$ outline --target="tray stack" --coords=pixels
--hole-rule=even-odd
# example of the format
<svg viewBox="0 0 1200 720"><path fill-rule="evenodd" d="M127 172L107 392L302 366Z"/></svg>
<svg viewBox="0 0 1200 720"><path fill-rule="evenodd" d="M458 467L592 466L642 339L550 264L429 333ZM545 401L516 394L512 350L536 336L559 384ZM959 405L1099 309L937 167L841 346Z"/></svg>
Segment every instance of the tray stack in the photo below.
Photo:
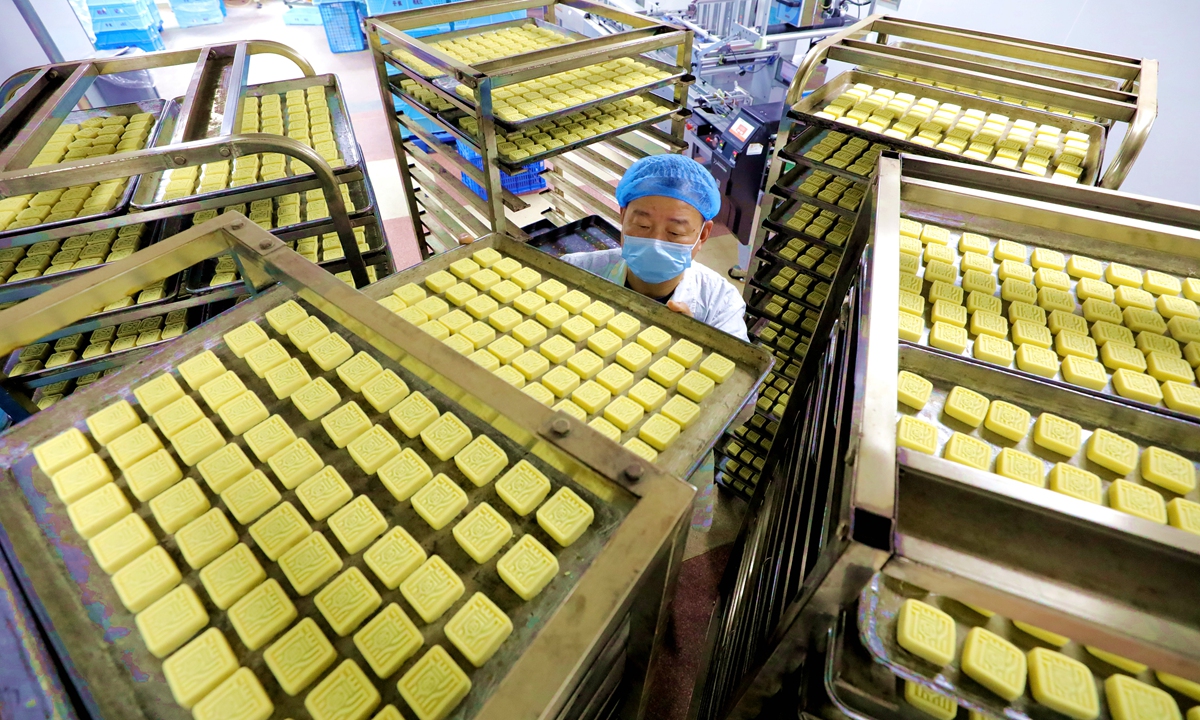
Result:
<svg viewBox="0 0 1200 720"><path fill-rule="evenodd" d="M1062 711L1036 674L1069 666L1079 679L1073 686L1097 717L1119 718L1129 697L1153 698L1168 716L1197 703L1194 679L1200 678L1196 619L1177 602L1198 592L1189 575L1200 561L1195 474L1200 458L1200 390L1188 355L1195 279L1200 273L1200 211L1066 186L1043 190L1037 180L908 156L880 162L869 243L846 288L840 317L826 317L794 393L807 401L782 420L799 430L779 438L764 470L773 481L758 495L727 583L747 590L723 597L710 634L712 653L700 696L700 717L746 716L764 708L787 707L827 716L917 718L920 710L948 719L970 711L993 717L1052 718ZM952 248L938 238L1007 264L1004 272L1030 269L1034 288L1055 275L1046 271L1061 258L1069 287L1059 295L1037 287L1032 304L1019 300L1011 276L988 292L959 258L948 264L956 277L940 279L937 259L911 271L917 245L934 256ZM968 657L980 637L1009 655L1028 659L1029 684L1002 690ZM925 653L898 626L910 610L931 617L948 655ZM1090 288L1113 286L1123 324L1100 319ZM946 314L964 316L969 352L944 342L958 322ZM1153 311L1126 302L1136 288L1155 299ZM1004 335L989 326L989 305L1011 324ZM1129 328L1159 314L1162 328ZM964 290L962 305L941 295ZM913 239L914 222L933 230ZM918 309L909 294L928 300L935 302Z"/></svg>
<svg viewBox="0 0 1200 720"><path fill-rule="evenodd" d="M760 211L760 225L746 295L750 333L777 353L777 374L760 391L759 417L736 430L719 445L721 484L746 498L754 492L802 358L809 345L831 274L838 265L846 228L852 224L881 152L894 151L1006 170L1062 183L1119 187L1141 148L1157 113L1157 61L1128 58L874 15L817 44L806 57L790 88ZM811 72L825 60L837 60L857 66L804 95ZM1104 154L1108 132L1117 121L1128 125L1120 148L1105 170ZM849 100L881 103L860 120ZM1064 164L1078 169L1078 178L1055 170ZM918 124L896 130L905 119ZM962 137L961 147L944 143ZM937 128L919 124L936 120Z"/></svg>
<svg viewBox="0 0 1200 720"><path fill-rule="evenodd" d="M227 709L262 717L303 714L363 720L393 705L399 717L488 718L635 715L644 702L678 568L692 490L667 472L687 474L749 395L771 362L766 353L497 234L405 271L358 294L236 217L210 220L127 262L152 276L232 249L255 283L281 282L62 403L72 411L39 415L3 437L6 551L49 637L27 638L32 649L54 653L74 671L53 679L100 715L124 710L145 718L182 718ZM652 463L560 404L555 409L454 344L473 335L465 330L439 342L411 322L448 304L463 290L441 281L458 275L473 287L511 269L516 283L540 273L542 293L566 286L696 349L699 355L726 357L724 381L700 404L703 409ZM74 453L62 444L80 436L95 452L88 462L126 468L91 492L121 495L130 505L117 514L91 515L96 500L55 469ZM25 322L6 313L16 338L23 338L72 296L84 306L113 291L86 278L32 303ZM131 418L166 447L150 458L182 472L147 484L145 460L129 465L129 440L119 432ZM115 522L144 529L137 559L113 555ZM178 569L173 579L149 587L136 583L139 566L153 561ZM189 667L185 661L215 647L220 662ZM200 430L222 442L192 443ZM546 388L563 365L540 376ZM222 395L231 384L246 389L236 397ZM296 371L310 380L293 390Z"/></svg>
<svg viewBox="0 0 1200 720"><path fill-rule="evenodd" d="M0 307L24 300L190 226L194 219L238 209L331 272L343 274L360 265L365 282L389 274L393 267L376 210L375 201L336 77L314 75L307 63L285 47L273 43L251 42L145 56L96 70L100 73L193 63L193 77L185 96L82 111L68 107L85 87L86 63L70 63L17 74L3 85L20 96L0 113L11 139L4 151L6 174L39 184L29 203L42 203L61 193L62 208L74 207L66 200L93 186L93 195L112 183L122 187L108 203L89 200L70 218L0 231L0 253L17 263L0 284ZM147 346L206 320L249 292L226 257L217 276L217 261L183 271L42 339L21 358L21 350L4 360L5 390L16 395L21 414L45 408L113 368L144 356ZM222 144L252 134L268 146L286 138L325 152L316 154L332 168L345 208L355 252L345 247L318 174L297 158L287 159L283 147L244 153ZM297 80L248 86L245 81L249 53L274 53L296 61L304 76ZM88 175L65 191L48 173L69 172L81 164L116 164L104 170L116 176L97 185ZM108 136L110 127L127 127L112 154L77 157ZM58 164L48 155L29 156L74 131ZM55 78L70 77L70 92L51 97ZM21 261L43 273L27 277L17 273ZM123 339L137 326L135 345ZM261 111L259 103L279 109ZM66 115L61 127L52 119Z"/></svg>
<svg viewBox="0 0 1200 720"><path fill-rule="evenodd" d="M570 3L573 8L597 14L629 27L626 31L590 40L555 24L555 3L482 1L418 9L370 18L367 23L382 96L398 99L411 113L396 111L391 129L419 240L426 257L488 232L504 232L524 240L509 214L529 207L518 195L550 186L553 203L551 216L558 225L596 213L611 217L616 211L611 189L626 166L644 155L681 150L690 83L691 32L586 0ZM416 28L453 22L453 26L498 12L526 11L529 17L417 38L408 33Z"/></svg>

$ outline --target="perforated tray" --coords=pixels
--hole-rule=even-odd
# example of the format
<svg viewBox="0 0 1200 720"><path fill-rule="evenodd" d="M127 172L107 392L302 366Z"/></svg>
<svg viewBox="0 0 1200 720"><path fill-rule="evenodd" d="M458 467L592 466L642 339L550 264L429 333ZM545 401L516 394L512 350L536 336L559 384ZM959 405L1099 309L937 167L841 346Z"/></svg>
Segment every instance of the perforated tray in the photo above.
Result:
<svg viewBox="0 0 1200 720"><path fill-rule="evenodd" d="M936 595L880 573L875 575L860 594L858 609L858 626L859 638L871 654L874 660L904 679L918 683L954 699L960 705L991 717L1061 720L1064 716L1036 703L1027 685L1023 694L1009 704L967 675L961 667L962 646L968 632L975 627L982 627L1012 643L1023 653L1038 647L1061 653L1086 665L1093 675L1100 706L1098 720L1111 717L1103 686L1105 677L1115 674L1134 674L1108 664L1089 652L1080 643L1068 642L1064 647L1057 647L1026 633L1001 616L986 617L967 606L948 597ZM947 665L940 668L902 648L897 641L897 624L901 606L910 597L929 604L949 614L955 622L956 632L955 658ZM1152 669L1133 675L1139 680L1171 693L1179 707L1186 708L1196 703L1192 699L1174 692L1158 683Z"/></svg>

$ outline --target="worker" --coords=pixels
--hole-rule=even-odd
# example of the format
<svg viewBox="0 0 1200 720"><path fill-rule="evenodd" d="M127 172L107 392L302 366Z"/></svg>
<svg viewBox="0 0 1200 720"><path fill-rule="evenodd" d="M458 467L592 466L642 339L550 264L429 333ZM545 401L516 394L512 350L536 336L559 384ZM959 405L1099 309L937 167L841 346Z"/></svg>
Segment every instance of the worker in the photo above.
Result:
<svg viewBox="0 0 1200 720"><path fill-rule="evenodd" d="M745 304L739 291L718 273L692 261L710 236L721 201L716 181L701 164L683 155L666 154L646 157L635 162L623 176L616 189L616 199L620 208L622 248L567 254L562 260L666 304L669 309L687 315L745 341L748 337L744 320Z"/></svg>
<svg viewBox="0 0 1200 720"><path fill-rule="evenodd" d="M616 199L620 208L622 248L569 254L560 259L664 304L671 309L748 342L744 302L738 290L718 272L692 261L710 236L722 200L715 179L700 163L680 154L662 154L643 158L633 163L617 185ZM713 486L713 457L711 453L688 480L698 489L691 527L702 532L711 527L714 501Z"/></svg>

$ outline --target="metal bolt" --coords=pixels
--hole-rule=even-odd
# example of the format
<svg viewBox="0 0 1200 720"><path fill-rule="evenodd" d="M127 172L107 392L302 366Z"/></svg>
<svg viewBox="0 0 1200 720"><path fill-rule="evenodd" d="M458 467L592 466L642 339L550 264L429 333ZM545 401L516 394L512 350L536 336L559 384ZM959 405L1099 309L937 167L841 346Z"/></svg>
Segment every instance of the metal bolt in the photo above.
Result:
<svg viewBox="0 0 1200 720"><path fill-rule="evenodd" d="M623 473L628 480L636 482L640 480L643 476L643 467L639 464L630 464L630 465L623 469Z"/></svg>
<svg viewBox="0 0 1200 720"><path fill-rule="evenodd" d="M259 249L264 251L269 249L272 244L270 240L264 240L259 243Z"/></svg>
<svg viewBox="0 0 1200 720"><path fill-rule="evenodd" d="M226 157L230 156L231 150L227 147L220 147L219 150L219 154Z"/></svg>
<svg viewBox="0 0 1200 720"><path fill-rule="evenodd" d="M187 162L185 156L173 156L173 162L177 165L183 166Z"/></svg>
<svg viewBox="0 0 1200 720"><path fill-rule="evenodd" d="M551 428L552 432L560 436L567 436L572 431L569 422L564 418L558 418L552 421Z"/></svg>
<svg viewBox="0 0 1200 720"><path fill-rule="evenodd" d="M47 77L51 79L57 79L60 75L57 70L52 70L47 73Z"/></svg>
<svg viewBox="0 0 1200 720"><path fill-rule="evenodd" d="M244 222L238 221L231 224L230 227L231 230L241 230L244 226Z"/></svg>

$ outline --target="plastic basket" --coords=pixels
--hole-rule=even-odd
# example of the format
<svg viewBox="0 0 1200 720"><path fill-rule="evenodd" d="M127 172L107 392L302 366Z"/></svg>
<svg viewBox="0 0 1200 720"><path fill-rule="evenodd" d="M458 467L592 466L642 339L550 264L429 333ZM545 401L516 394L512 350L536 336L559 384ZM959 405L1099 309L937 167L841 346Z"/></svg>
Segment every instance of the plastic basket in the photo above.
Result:
<svg viewBox="0 0 1200 720"><path fill-rule="evenodd" d="M496 14L456 21L451 23L455 31L515 20L524 19L528 16L525 11L510 11Z"/></svg>
<svg viewBox="0 0 1200 720"><path fill-rule="evenodd" d="M93 32L108 32L122 30L137 30L149 28L161 30L161 17L151 0L88 0L87 4Z"/></svg>
<svg viewBox="0 0 1200 720"><path fill-rule="evenodd" d="M313 6L292 6L283 14L283 18L285 25L304 25L311 26L322 25L322 21L319 9Z"/></svg>
<svg viewBox="0 0 1200 720"><path fill-rule="evenodd" d="M366 38L362 28L362 21L366 14L366 5L356 0L328 2L318 0L317 5L320 10L326 36L331 52L338 53L361 51L366 49Z"/></svg>
<svg viewBox="0 0 1200 720"><path fill-rule="evenodd" d="M122 30L107 32L97 32L94 47L99 50L135 47L147 52L151 52L165 50L165 45L158 30L154 27L137 30Z"/></svg>
<svg viewBox="0 0 1200 720"><path fill-rule="evenodd" d="M373 16L398 12L413 9L409 0L367 0L368 15Z"/></svg>
<svg viewBox="0 0 1200 720"><path fill-rule="evenodd" d="M186 1L172 0L171 5L179 27L184 28L222 23L227 15L223 0L190 0Z"/></svg>
<svg viewBox="0 0 1200 720"><path fill-rule="evenodd" d="M509 175L501 171L501 183L503 188L517 195L526 194L540 191L546 188L547 184L540 174L544 169L544 163L539 161L525 166L526 171L516 175ZM472 148L460 140L456 140L456 146L459 154L481 170L483 169L480 155ZM486 190L466 174L462 172L461 177L464 184L479 196L483 198L487 197Z"/></svg>

